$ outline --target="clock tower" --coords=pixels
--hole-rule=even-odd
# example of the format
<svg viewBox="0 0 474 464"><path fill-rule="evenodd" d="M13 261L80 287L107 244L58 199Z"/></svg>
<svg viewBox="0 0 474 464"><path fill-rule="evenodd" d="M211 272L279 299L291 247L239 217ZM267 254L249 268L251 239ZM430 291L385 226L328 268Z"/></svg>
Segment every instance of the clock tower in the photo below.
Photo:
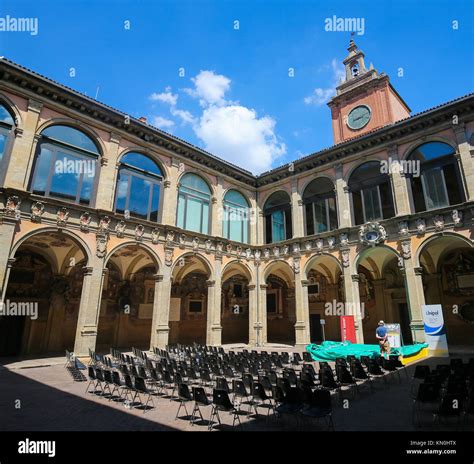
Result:
<svg viewBox="0 0 474 464"><path fill-rule="evenodd" d="M364 55L351 38L348 50L349 54L343 61L345 68L345 77L336 89L336 95L329 101L328 105L331 109L334 140L335 145L342 142L403 119L410 116L410 109L391 84L388 76L383 73L379 74L371 65L367 70L364 60Z"/></svg>

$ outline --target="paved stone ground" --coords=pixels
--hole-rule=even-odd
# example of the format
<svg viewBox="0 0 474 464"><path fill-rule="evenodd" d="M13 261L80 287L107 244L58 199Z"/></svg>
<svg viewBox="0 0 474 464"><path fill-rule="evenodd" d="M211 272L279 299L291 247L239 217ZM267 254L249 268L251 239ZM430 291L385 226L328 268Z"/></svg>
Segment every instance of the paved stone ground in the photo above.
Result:
<svg viewBox="0 0 474 464"><path fill-rule="evenodd" d="M42 431L154 430L171 431L175 430L200 431L207 430L207 422L192 425L184 417L185 413L182 408L182 417L175 420L179 403L168 398L154 397L155 408L144 412L138 409L126 409L123 404L97 395L84 393L88 382L75 382L63 365L64 358L29 360L8 364L2 363L0 370L0 431ZM431 410L427 410L422 414L420 426L416 429L412 420L412 387L411 376L415 366L408 366L408 377L404 371L400 372L401 380L395 375L388 379L387 384L380 380L376 381L373 394L365 385L360 387L360 395L353 399L350 392L344 391L341 399L333 398L335 431L398 431L433 430ZM272 418L268 420L264 417L266 410L260 409L260 416L244 414L240 415L244 430L288 430L298 428L320 430L325 429L325 423L309 424L296 421L294 417L279 419ZM216 426L215 430L232 430L232 415L221 414L223 426ZM446 358L430 358L421 362L433 367L437 364L449 362ZM457 423L442 423L438 430L456 430ZM465 358L474 357L474 353L465 350L452 355ZM474 430L474 417L464 425L464 430ZM203 408L204 419L209 419L210 408ZM346 408L342 404L342 399L347 399ZM189 403L188 412L193 407Z"/></svg>

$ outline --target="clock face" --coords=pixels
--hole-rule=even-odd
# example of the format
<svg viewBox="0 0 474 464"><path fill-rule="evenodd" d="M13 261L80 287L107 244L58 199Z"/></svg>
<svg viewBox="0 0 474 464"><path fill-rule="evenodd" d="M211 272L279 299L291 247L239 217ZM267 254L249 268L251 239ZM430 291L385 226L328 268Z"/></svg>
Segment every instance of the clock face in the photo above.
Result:
<svg viewBox="0 0 474 464"><path fill-rule="evenodd" d="M371 111L369 107L364 105L361 105L351 110L348 116L347 125L352 129L357 130L362 128L367 125L371 118Z"/></svg>

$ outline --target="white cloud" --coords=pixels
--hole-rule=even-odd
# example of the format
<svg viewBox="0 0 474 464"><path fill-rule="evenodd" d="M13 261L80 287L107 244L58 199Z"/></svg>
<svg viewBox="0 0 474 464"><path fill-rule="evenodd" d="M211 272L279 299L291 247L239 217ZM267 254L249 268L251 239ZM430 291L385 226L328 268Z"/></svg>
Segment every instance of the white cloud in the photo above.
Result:
<svg viewBox="0 0 474 464"><path fill-rule="evenodd" d="M279 141L275 133L275 121L270 117L266 116L258 118L255 110L238 105L218 106L211 104L203 113L195 129L196 135L204 142L206 150L252 172L259 173L271 168L274 160L286 153L286 145Z"/></svg>
<svg viewBox="0 0 474 464"><path fill-rule="evenodd" d="M152 125L159 128L164 130L172 128L175 124L174 121L165 118L160 116L154 116L152 119Z"/></svg>
<svg viewBox="0 0 474 464"><path fill-rule="evenodd" d="M334 58L331 62L331 66L333 74L333 78L331 86L326 88L320 88L322 87L315 88L312 94L304 98L304 102L307 104L313 104L319 106L326 104L329 100L336 92L336 88L339 84L342 78L344 80L345 74L344 67Z"/></svg>
<svg viewBox="0 0 474 464"><path fill-rule="evenodd" d="M195 87L180 90L198 100L202 110L201 115L195 116L189 111L177 108L178 95L173 94L170 87L165 88L165 92L152 94L151 100L167 102L170 106L170 115L184 124L190 124L197 137L202 141L205 149L215 155L255 173L259 173L271 169L275 160L286 153L286 145L280 141L275 132L276 121L269 116L265 115L259 118L256 111L225 98L227 92L230 88L231 80L225 76L216 74L212 71L203 70L191 80ZM174 127L175 121L156 115L153 119L155 126L165 129Z"/></svg>
<svg viewBox="0 0 474 464"><path fill-rule="evenodd" d="M194 84L194 89L184 89L188 94L194 97L200 98L200 102L203 107L209 104L224 104L225 102L224 97L225 93L229 90L231 81L230 79L222 75L216 74L212 71L200 71L200 72L197 76L191 79Z"/></svg>
<svg viewBox="0 0 474 464"><path fill-rule="evenodd" d="M164 103L166 103L172 106L176 106L178 98L178 94L172 94L171 89L170 87L166 87L165 92L159 93L152 93L149 98L153 101L160 101Z"/></svg>
<svg viewBox="0 0 474 464"><path fill-rule="evenodd" d="M174 108L170 108L170 111L173 116L178 117L180 118L183 123L185 123L194 124L196 121L195 117L188 111L186 110L182 110Z"/></svg>

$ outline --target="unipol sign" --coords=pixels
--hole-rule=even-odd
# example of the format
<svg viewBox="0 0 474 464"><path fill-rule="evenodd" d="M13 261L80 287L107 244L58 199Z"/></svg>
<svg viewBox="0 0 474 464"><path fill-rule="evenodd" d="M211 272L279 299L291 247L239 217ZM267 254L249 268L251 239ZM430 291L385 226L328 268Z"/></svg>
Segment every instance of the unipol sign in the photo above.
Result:
<svg viewBox="0 0 474 464"><path fill-rule="evenodd" d="M429 346L428 348L431 354L439 356L449 356L444 319L441 305L437 304L438 305L422 305L422 309L426 342Z"/></svg>

